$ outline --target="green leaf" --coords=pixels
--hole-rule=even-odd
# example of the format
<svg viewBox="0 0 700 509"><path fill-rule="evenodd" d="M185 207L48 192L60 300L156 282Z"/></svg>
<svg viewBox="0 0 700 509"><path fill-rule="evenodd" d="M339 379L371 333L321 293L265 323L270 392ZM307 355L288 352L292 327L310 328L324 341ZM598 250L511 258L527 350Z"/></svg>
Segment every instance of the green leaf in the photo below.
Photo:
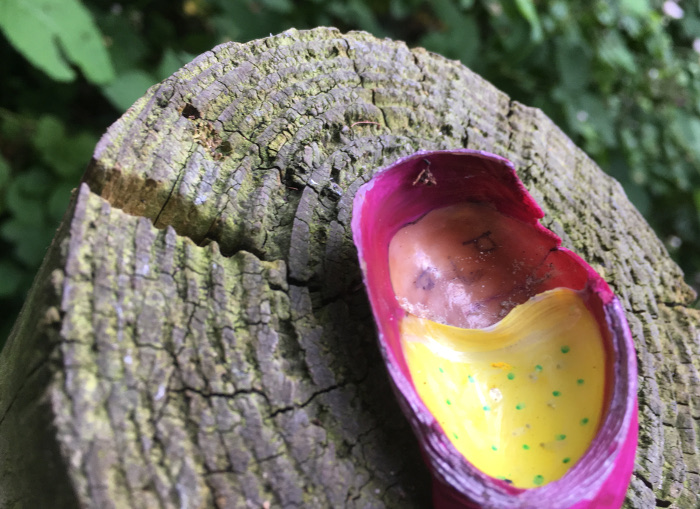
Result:
<svg viewBox="0 0 700 509"><path fill-rule="evenodd" d="M4 157L0 153L0 214L4 211L6 204L6 188L10 180L11 174L11 169Z"/></svg>
<svg viewBox="0 0 700 509"><path fill-rule="evenodd" d="M573 91L584 90L588 85L591 77L590 60L587 51L582 47L569 45L564 40L560 40L555 48L555 61L562 85L567 89Z"/></svg>
<svg viewBox="0 0 700 509"><path fill-rule="evenodd" d="M187 54L183 52L176 52L169 48L166 48L156 71L157 79L162 81L169 77L178 70L194 58L194 55Z"/></svg>
<svg viewBox="0 0 700 509"><path fill-rule="evenodd" d="M389 11L392 17L397 18L404 18L410 15L411 10L409 5L404 4L403 0L389 0Z"/></svg>
<svg viewBox="0 0 700 509"><path fill-rule="evenodd" d="M11 169L9 164L4 157L0 153L0 193L2 191L9 181L11 173Z"/></svg>
<svg viewBox="0 0 700 509"><path fill-rule="evenodd" d="M621 69L631 73L636 73L637 68L634 56L630 51L618 31L611 31L599 42L598 54L601 59L613 68Z"/></svg>
<svg viewBox="0 0 700 509"><path fill-rule="evenodd" d="M127 109L139 98L143 95L149 87L153 85L156 81L150 74L140 70L132 70L119 76L111 83L107 86L103 88L103 93L116 108L123 111Z"/></svg>
<svg viewBox="0 0 700 509"><path fill-rule="evenodd" d="M44 256L53 234L52 229L35 227L36 228L29 228L24 224L16 219L12 219L4 222L0 227L0 236L14 245L14 254L21 263L32 268L38 267Z"/></svg>
<svg viewBox="0 0 700 509"><path fill-rule="evenodd" d="M625 182L623 184L626 195L639 211L641 213L648 216L651 209L651 201L648 192L640 185L633 182Z"/></svg>
<svg viewBox="0 0 700 509"><path fill-rule="evenodd" d="M52 191L48 201L48 211L50 218L54 220L58 223L64 215L70 200L71 193L75 186L67 183L60 184Z"/></svg>
<svg viewBox="0 0 700 509"><path fill-rule="evenodd" d="M48 172L43 167L33 167L23 171L15 176L11 184L13 188L13 193L20 193L27 196L42 199L44 198L53 185L53 180Z"/></svg>
<svg viewBox="0 0 700 509"><path fill-rule="evenodd" d="M49 162L52 160L54 148L64 143L65 137L65 128L62 122L56 117L48 115L44 115L38 119L36 126L35 134L32 140L35 148L43 160Z"/></svg>
<svg viewBox="0 0 700 509"><path fill-rule="evenodd" d="M14 263L7 260L0 260L0 297L6 297L14 294L19 287L22 277L22 271L20 267Z"/></svg>
<svg viewBox="0 0 700 509"><path fill-rule="evenodd" d="M64 179L76 182L81 177L91 158L99 137L92 133L84 132L68 137L67 143L58 149L55 154L55 161L52 167L57 175Z"/></svg>
<svg viewBox="0 0 700 509"><path fill-rule="evenodd" d="M700 161L700 120L694 116L680 110L678 110L674 116L670 128L676 138L688 151L696 161Z"/></svg>
<svg viewBox="0 0 700 509"><path fill-rule="evenodd" d="M626 13L638 17L646 17L651 9L648 0L621 0L620 5L621 10Z"/></svg>
<svg viewBox="0 0 700 509"><path fill-rule="evenodd" d="M289 0L263 0L262 3L265 7L269 8L271 11L276 12L282 14L286 14L292 12L294 8L294 4Z"/></svg>
<svg viewBox="0 0 700 509"><path fill-rule="evenodd" d="M75 77L75 73L69 64L77 65L91 83L104 84L114 79L113 68L99 31L95 25L87 9L77 0L1 0L0 5L0 28L13 46L31 63L57 81L72 81Z"/></svg>
<svg viewBox="0 0 700 509"><path fill-rule="evenodd" d="M479 34L479 27L474 16L457 10L449 1L442 0L433 4L435 10L447 29L442 32L436 31L429 32L419 41L419 45L450 58L458 59L468 66L473 65L479 52L480 39Z"/></svg>
<svg viewBox="0 0 700 509"><path fill-rule="evenodd" d="M598 20L602 25L610 27L614 25L616 21L617 17L616 13L612 6L609 2L605 1L596 1L594 4L593 10Z"/></svg>
<svg viewBox="0 0 700 509"><path fill-rule="evenodd" d="M133 22L133 18L125 13L118 14L108 13L102 13L96 11L96 20L100 27L105 38L110 41L108 50L116 75L137 67L148 55L150 50L154 50L161 45L148 46L147 42ZM160 44L169 44L164 39Z"/></svg>
<svg viewBox="0 0 700 509"><path fill-rule="evenodd" d="M83 133L73 136L67 135L63 123L54 116L44 115L38 120L35 135L33 141L35 147L42 159L54 172L58 176L65 180L75 181L81 175L88 163L94 147L97 142L97 137L89 133Z"/></svg>
<svg viewBox="0 0 700 509"><path fill-rule="evenodd" d="M386 31L377 21L371 9L362 0L350 0L346 2L328 3L328 11L336 17L352 24L358 28L369 32L377 36L381 36L385 35Z"/></svg>
<svg viewBox="0 0 700 509"><path fill-rule="evenodd" d="M699 221L700 219L700 190L695 190L693 193L693 200L698 218Z"/></svg>
<svg viewBox="0 0 700 509"><path fill-rule="evenodd" d="M700 35L700 19L691 12L684 16L680 22L686 37L695 39L694 38Z"/></svg>
<svg viewBox="0 0 700 509"><path fill-rule="evenodd" d="M516 6L521 14L530 25L531 27L531 38L533 42L537 43L542 41L543 33L541 25L533 0L515 0Z"/></svg>
<svg viewBox="0 0 700 509"><path fill-rule="evenodd" d="M28 196L21 192L22 183L15 180L10 186L7 198L7 208L14 218L13 220L22 225L27 229L39 228L44 226L44 221L43 200Z"/></svg>

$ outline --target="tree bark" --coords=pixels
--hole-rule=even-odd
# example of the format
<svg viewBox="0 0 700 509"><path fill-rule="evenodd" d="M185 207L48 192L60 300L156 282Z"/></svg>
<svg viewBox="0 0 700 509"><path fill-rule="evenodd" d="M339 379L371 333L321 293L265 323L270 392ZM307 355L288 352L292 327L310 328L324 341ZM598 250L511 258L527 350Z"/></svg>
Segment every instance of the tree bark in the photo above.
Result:
<svg viewBox="0 0 700 509"><path fill-rule="evenodd" d="M352 198L359 186L379 168L417 150L465 147L489 151L512 159L523 181L547 214L543 222L604 276L624 304L637 347L640 372L640 437L637 463L625 507L698 507L700 488L697 435L700 417L700 315L691 305L695 297L660 241L625 196L621 186L605 174L540 111L515 102L457 62L396 42L324 28L304 32L295 30L245 44L227 43L209 51L145 94L105 133L52 245L0 359L0 507L429 507L431 483L410 430L395 404L378 350L350 231Z"/></svg>

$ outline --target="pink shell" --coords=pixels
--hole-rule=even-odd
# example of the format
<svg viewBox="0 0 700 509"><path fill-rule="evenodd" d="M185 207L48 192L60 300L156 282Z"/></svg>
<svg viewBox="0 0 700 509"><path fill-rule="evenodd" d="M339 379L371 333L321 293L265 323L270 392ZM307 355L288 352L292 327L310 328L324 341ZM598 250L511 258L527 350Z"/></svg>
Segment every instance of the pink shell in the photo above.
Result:
<svg viewBox="0 0 700 509"><path fill-rule="evenodd" d="M637 371L634 345L622 307L604 280L581 258L561 245L561 239L538 223L544 214L518 178L511 163L502 157L479 151L463 149L446 151L422 151L401 159L389 167L379 170L371 180L360 188L354 200L352 230L366 286L379 334L379 344L401 406L419 439L425 459L432 472L434 485L433 495L435 508L533 508L550 507L578 509L591 508L619 508L623 503L634 465L637 440ZM465 201L490 203L503 213L533 225L554 244L562 263L571 265L572 287L584 287L599 309L597 320L607 324L609 335L608 353L613 367L609 390L608 409L598 433L584 456L560 479L538 488L520 489L486 475L472 465L457 451L413 388L406 362L401 351L398 323L404 312L397 303L389 277L388 256L389 242L399 229L434 209ZM438 185L416 185L416 179L428 165Z"/></svg>

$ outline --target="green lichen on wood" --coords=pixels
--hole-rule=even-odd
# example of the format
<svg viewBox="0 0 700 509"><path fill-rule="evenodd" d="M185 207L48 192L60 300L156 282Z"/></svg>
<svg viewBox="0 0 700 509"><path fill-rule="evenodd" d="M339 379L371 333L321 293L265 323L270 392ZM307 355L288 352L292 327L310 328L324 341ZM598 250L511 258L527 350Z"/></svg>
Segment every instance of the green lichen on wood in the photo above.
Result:
<svg viewBox="0 0 700 509"><path fill-rule="evenodd" d="M544 222L606 278L624 304L637 345L640 370L640 447L627 507L648 507L658 502L696 508L700 489L697 436L700 414L698 312L689 308L693 295L665 249L613 180L603 174L544 114L515 102L455 61L362 33L342 34L330 28L303 32L292 31L246 44L229 43L213 49L147 92L101 139L71 214L57 237L0 362L0 451L17 460L31 440L12 442L21 421L30 420L36 440L51 444L44 456L70 480L65 507L75 498L84 506L115 507L261 507L265 502L284 507L426 507L430 485L411 434L394 403L377 350L350 233L351 204L356 190L376 169L418 149L469 147L507 156L547 215ZM9 474L7 461L0 477L1 497L27 507L22 498L48 474L34 464L31 477ZM42 395L44 421L8 401L32 402ZM41 366L26 352L40 352ZM56 427L42 432L47 417Z"/></svg>
<svg viewBox="0 0 700 509"><path fill-rule="evenodd" d="M396 407L381 409L391 397L376 352L367 352L371 330L365 321L352 318L351 302L366 306L359 291L349 302L329 302L315 312L337 318L334 326L323 328L314 314L308 288L289 284L285 261L263 261L245 250L225 258L215 243L202 248L168 228L158 231L149 221L115 209L83 186L76 200L70 232L59 249L65 253L60 341L55 345L61 366L48 388L59 443L70 451L67 469L79 500L86 505L126 507L184 506L261 507L266 501L286 506L311 507L342 506L349 495L367 503L395 505L400 499L398 481L413 499L410 472L422 471L419 454L401 454L411 437ZM394 438L386 431L388 423L405 432ZM378 451L393 443L393 455ZM369 381L383 388L357 387ZM369 460L375 453L382 462Z"/></svg>

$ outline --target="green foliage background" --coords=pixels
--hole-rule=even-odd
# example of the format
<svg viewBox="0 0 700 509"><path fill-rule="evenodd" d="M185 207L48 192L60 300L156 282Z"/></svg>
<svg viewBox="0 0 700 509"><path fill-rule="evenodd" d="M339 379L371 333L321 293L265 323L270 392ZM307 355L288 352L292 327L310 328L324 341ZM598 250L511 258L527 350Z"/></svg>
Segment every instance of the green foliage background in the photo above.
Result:
<svg viewBox="0 0 700 509"><path fill-rule="evenodd" d="M228 40L246 41L293 28L333 25L345 30L360 29L420 46L459 60L522 103L540 107L608 172L622 182L628 195L653 226L684 269L689 283L700 287L700 9L697 3L654 0L209 0L140 0L118 3L90 0L0 0L0 237L0 345L9 332L31 281L101 133L152 84L164 79L196 55Z"/></svg>

